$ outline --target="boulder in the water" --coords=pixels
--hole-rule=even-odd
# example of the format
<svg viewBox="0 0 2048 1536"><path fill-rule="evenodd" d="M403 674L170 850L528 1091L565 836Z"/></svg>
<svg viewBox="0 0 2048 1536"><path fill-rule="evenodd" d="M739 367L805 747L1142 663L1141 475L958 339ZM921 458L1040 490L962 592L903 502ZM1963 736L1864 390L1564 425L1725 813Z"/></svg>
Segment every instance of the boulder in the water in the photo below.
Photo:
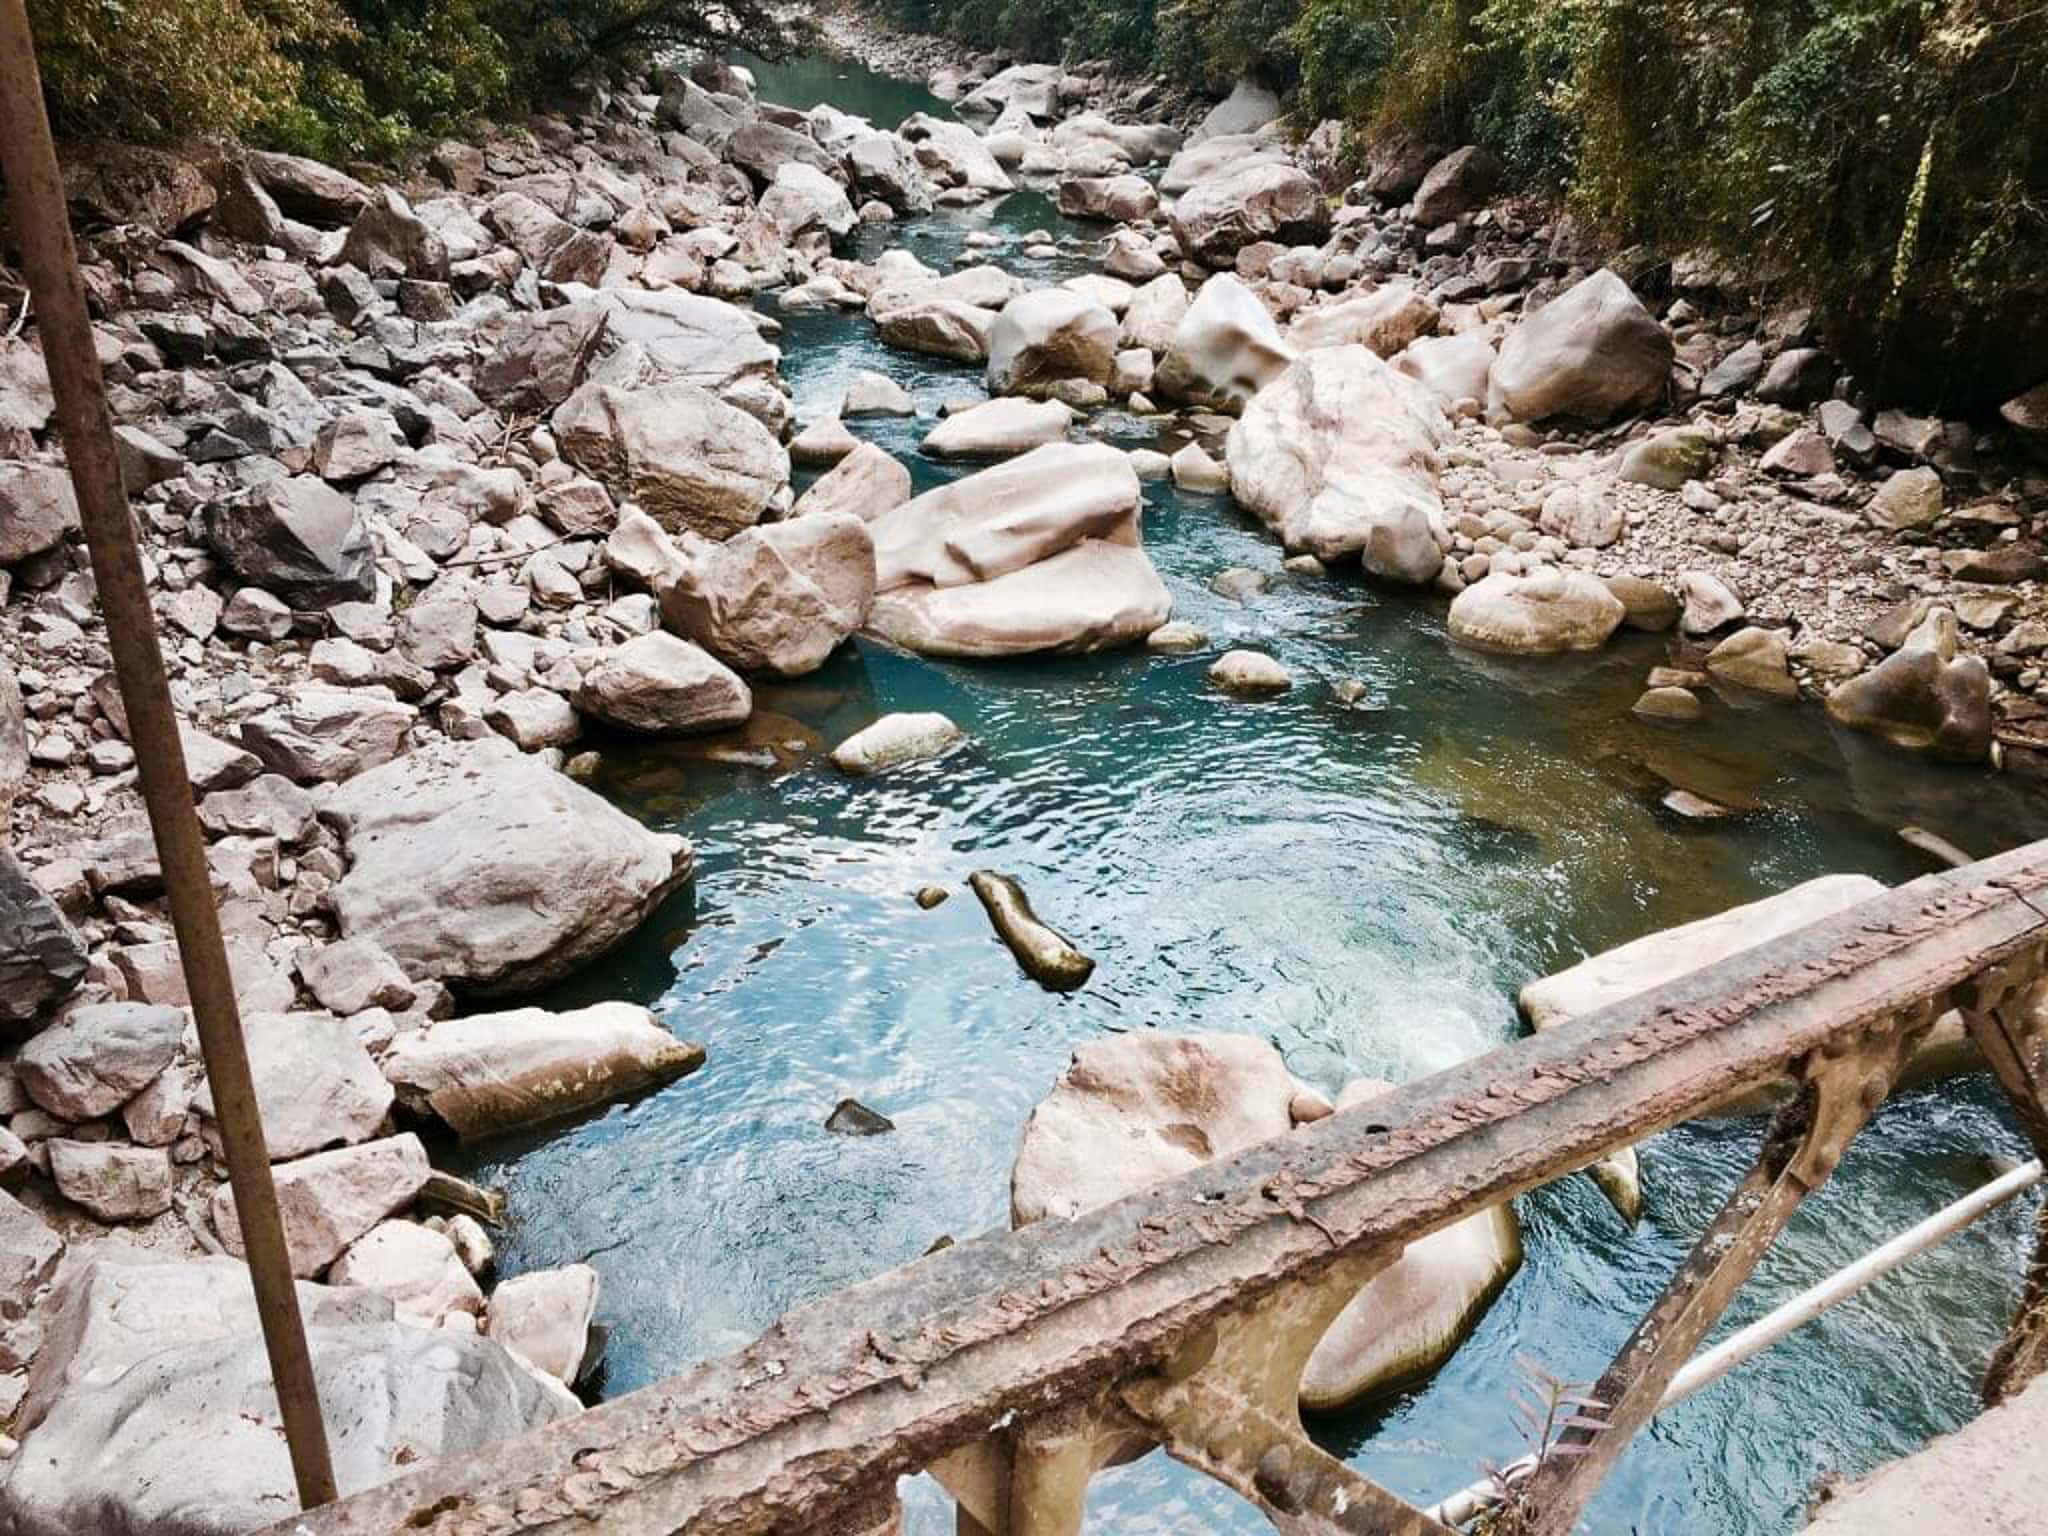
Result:
<svg viewBox="0 0 2048 1536"><path fill-rule="evenodd" d="M1526 574L1495 572L1460 592L1452 603L1447 626L1453 639L1475 648L1508 654L1543 655L1599 649L1621 624L1627 610L1600 579L1586 572L1547 566Z"/></svg>
<svg viewBox="0 0 2048 1536"><path fill-rule="evenodd" d="M839 1101L825 1122L825 1129L835 1134L853 1136L870 1136L884 1134L895 1129L894 1122L853 1098L845 1098Z"/></svg>

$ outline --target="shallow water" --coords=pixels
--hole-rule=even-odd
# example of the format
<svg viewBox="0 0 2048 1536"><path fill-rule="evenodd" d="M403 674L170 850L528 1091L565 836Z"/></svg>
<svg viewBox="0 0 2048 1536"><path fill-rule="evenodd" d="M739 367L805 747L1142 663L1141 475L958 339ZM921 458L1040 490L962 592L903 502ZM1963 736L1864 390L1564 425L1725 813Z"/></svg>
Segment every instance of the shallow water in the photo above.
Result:
<svg viewBox="0 0 2048 1536"><path fill-rule="evenodd" d="M1440 601L1373 590L1352 575L1291 579L1240 606L1207 589L1214 571L1236 564L1278 574L1280 550L1227 503L1149 487L1145 537L1184 617L1213 638L1272 651L1298 680L1277 702L1232 702L1206 688L1204 655L936 664L857 642L812 678L757 690L761 711L744 744L606 745L599 787L653 825L687 832L699 850L695 887L556 999L641 998L711 1053L704 1071L647 1100L477 1153L473 1167L509 1188L517 1224L502 1241L507 1272L587 1258L603 1272L610 1394L743 1344L788 1307L1006 1220L1006 1173L1019 1124L1079 1043L1121 1029L1239 1030L1271 1039L1297 1074L1333 1093L1351 1076L1417 1077L1514 1037L1517 987L1586 953L1835 870L1906 880L1929 867L1894 831L1915 822L1984 854L2048 833L2048 806L1998 778L1921 767L1831 732L1816 710L1711 700L1706 722L1675 732L1633 723L1626 708L1670 642L1634 636L1587 660L1512 665L1448 646ZM1793 1530L1819 1477L1862 1469L1968 1417L1977 1375L2016 1294L2030 1212L2010 1208L1656 1422L1630 1450L1593 1510L1592 1530L1765 1534ZM1644 1146L1650 1217L1631 1235L1585 1180L1569 1180L1520 1202L1528 1260L1471 1340L1427 1387L1315 1427L1325 1443L1404 1496L1436 1498L1518 1451L1505 1406L1517 1350L1568 1376L1596 1376L1754 1153L1756 1122L1685 1126ZM1771 1255L1725 1326L1733 1327L1983 1179L1986 1154L2025 1155L1989 1088L1973 1080L1906 1097L1889 1107ZM864 319L787 316L784 368L804 422L831 409L854 370L877 367L913 389L921 419L853 424L911 462L920 490L956 474L913 456L940 400L980 391L976 372L880 348ZM1268 1529L1222 1489L1155 1456L1096 1483L1094 1529L1125 1532ZM1053 997L1023 977L963 883L980 866L1017 873L1042 913L1100 962L1084 990ZM818 754L882 712L943 709L973 743L941 763L849 783ZM921 90L836 63L761 69L765 95L802 107L824 98L887 123L933 103ZM1058 221L1043 194L1021 193L990 209L863 234L864 255L895 239L945 267L969 230L1099 235ZM1677 821L1646 786L1657 775L1753 810L1709 825ZM868 1140L826 1135L823 1118L844 1094L882 1110L898 1129ZM944 1502L924 1483L909 1487L912 1531L950 1531ZM1049 278L1088 268L1079 250L1034 265L1006 249L1004 263ZM1363 679L1374 710L1338 708L1330 683ZM934 881L958 894L928 913L910 897Z"/></svg>

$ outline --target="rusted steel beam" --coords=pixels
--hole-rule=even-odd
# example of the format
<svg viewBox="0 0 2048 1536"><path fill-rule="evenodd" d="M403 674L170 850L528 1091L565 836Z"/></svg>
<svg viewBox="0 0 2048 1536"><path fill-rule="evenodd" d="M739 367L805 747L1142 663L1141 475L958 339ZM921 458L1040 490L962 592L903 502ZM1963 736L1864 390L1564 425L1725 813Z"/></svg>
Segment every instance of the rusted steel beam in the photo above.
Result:
<svg viewBox="0 0 2048 1536"><path fill-rule="evenodd" d="M1081 1216L961 1243L789 1313L746 1348L591 1411L466 1457L453 1458L274 1528L276 1536L482 1536L603 1530L607 1536L720 1536L808 1531L858 1499L1019 1417L1034 1416L1160 1364L1194 1333L1257 1302L1283 1282L1310 1281L1351 1252L1410 1242L1767 1080L1836 1038L1855 1037L2048 937L2048 921L2031 903L2048 895L2048 845L2036 845L1959 870L1934 874L1775 942Z"/></svg>
<svg viewBox="0 0 2048 1536"><path fill-rule="evenodd" d="M1963 989L1964 1015L1972 1037L2007 1096L2038 1157L2048 1163L2048 981L2039 976L2039 955L2029 971L2022 956L1972 982ZM2048 1207L2043 1208L2022 1299L1987 1368L1982 1391L1988 1406L2009 1400L2048 1368Z"/></svg>
<svg viewBox="0 0 2048 1536"><path fill-rule="evenodd" d="M1503 1536L1568 1536L1604 1478L1661 1406L1668 1388L1807 1196L1830 1177L1847 1145L1887 1096L1912 1036L1923 1032L1932 1014L1921 1009L1917 1031L1895 1024L1872 1039L1840 1041L1850 1049L1816 1066L1796 1099L1774 1115L1757 1159L1593 1389L1607 1427L1601 1430L1571 1429L1563 1438L1571 1453L1547 1458L1516 1489L1499 1527Z"/></svg>
<svg viewBox="0 0 2048 1536"><path fill-rule="evenodd" d="M233 987L212 894L211 877L123 482L24 1L0 0L0 160L81 519L197 1029L301 1503L308 1506L334 1499L336 1487Z"/></svg>

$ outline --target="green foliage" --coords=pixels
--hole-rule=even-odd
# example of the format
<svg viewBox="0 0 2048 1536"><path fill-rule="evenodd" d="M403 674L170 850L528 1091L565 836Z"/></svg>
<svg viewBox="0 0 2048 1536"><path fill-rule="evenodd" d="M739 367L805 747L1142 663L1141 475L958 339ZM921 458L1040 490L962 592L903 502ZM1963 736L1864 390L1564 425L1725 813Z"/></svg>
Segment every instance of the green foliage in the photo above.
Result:
<svg viewBox="0 0 2048 1536"><path fill-rule="evenodd" d="M335 39L347 30L344 17L332 0L29 0L28 9L52 117L61 132L145 141L175 139L201 132L237 132L292 102L301 79L291 50Z"/></svg>
<svg viewBox="0 0 2048 1536"><path fill-rule="evenodd" d="M502 113L552 97L583 79L633 69L672 49L741 47L771 57L798 46L809 33L756 0L459 0L29 0L43 75L57 125L65 133L154 143L210 134L241 135L327 159L388 158L476 117Z"/></svg>

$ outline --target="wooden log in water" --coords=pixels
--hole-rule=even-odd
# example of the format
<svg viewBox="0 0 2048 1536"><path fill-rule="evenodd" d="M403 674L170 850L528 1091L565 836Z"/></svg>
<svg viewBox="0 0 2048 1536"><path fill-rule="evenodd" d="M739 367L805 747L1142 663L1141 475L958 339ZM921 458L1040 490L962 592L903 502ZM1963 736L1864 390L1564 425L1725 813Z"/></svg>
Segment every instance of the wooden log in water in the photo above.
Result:
<svg viewBox="0 0 2048 1536"><path fill-rule="evenodd" d="M1024 970L1044 987L1057 991L1073 990L1084 984L1094 969L1094 961L1036 916L1020 883L1014 877L984 869L971 874L969 884L983 904L999 937L1011 950Z"/></svg>

